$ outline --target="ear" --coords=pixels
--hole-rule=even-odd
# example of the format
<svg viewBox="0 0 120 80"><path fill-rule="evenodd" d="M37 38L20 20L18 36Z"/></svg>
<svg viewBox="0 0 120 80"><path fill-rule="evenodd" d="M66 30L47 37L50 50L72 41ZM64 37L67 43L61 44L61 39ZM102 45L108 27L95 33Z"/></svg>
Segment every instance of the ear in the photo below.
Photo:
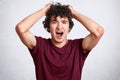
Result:
<svg viewBox="0 0 120 80"><path fill-rule="evenodd" d="M47 28L47 30L50 34L50 28Z"/></svg>
<svg viewBox="0 0 120 80"><path fill-rule="evenodd" d="M69 27L69 33L71 30L70 25Z"/></svg>

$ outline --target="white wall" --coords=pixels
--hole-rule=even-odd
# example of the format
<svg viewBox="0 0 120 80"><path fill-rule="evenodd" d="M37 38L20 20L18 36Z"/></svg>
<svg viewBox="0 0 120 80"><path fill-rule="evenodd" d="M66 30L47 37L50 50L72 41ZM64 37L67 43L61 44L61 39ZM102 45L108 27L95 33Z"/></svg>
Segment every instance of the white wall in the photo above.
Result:
<svg viewBox="0 0 120 80"><path fill-rule="evenodd" d="M120 1L118 0L65 0L57 0L62 3L67 4L71 4L75 9L84 14L90 17L103 26L105 30L105 34L104 35L98 44L91 52L87 59L83 69L82 80L120 80L120 69L119 71L120 65L120 61L119 63L120 57L120 52L119 54L120 46L120 37L119 33L120 27L120 15L119 17L120 12L119 5ZM50 2L52 0L0 0L0 80L35 80L35 76L34 65L32 58L27 49L22 43L18 37L15 31L15 25L24 18L28 15L38 10L43 7L46 3ZM84 37L88 33L82 25L80 24L75 20L74 19L75 25L73 29L69 35L69 38L75 39L74 38ZM32 32L37 35L41 35L43 37L50 37L50 35L44 30L42 25L41 22L44 18L42 18L39 22L34 25L35 27L31 29Z"/></svg>

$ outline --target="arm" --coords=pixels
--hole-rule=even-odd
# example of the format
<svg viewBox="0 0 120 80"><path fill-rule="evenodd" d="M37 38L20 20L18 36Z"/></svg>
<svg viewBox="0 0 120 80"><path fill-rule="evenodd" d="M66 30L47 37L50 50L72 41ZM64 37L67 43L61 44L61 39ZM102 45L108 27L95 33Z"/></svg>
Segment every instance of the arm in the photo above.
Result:
<svg viewBox="0 0 120 80"><path fill-rule="evenodd" d="M34 36L29 30L42 16L45 16L47 10L49 9L50 5L49 3L48 5L47 5L41 9L34 13L30 15L24 19L19 23L16 25L16 31L21 40L27 47L31 49L36 46L36 40Z"/></svg>
<svg viewBox="0 0 120 80"><path fill-rule="evenodd" d="M95 47L95 46L98 42L102 36L104 32L103 28L97 23L88 17L76 11L72 8L73 7L69 5L69 9L70 9L72 13L74 18L80 22L90 33L89 35L88 35L83 39L82 46L85 51L88 51Z"/></svg>

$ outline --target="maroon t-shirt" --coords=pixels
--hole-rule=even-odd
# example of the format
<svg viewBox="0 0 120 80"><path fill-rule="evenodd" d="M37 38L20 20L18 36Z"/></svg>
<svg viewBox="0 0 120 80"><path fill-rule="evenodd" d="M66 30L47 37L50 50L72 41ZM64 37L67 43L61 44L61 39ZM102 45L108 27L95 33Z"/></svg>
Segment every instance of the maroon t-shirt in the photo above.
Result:
<svg viewBox="0 0 120 80"><path fill-rule="evenodd" d="M82 49L82 41L83 39L68 40L68 42L61 48L59 48L55 46L52 44L50 39L45 39L40 37L36 37L37 43L36 47L32 50L29 49L34 61L35 66L36 76L37 80L81 80L81 74L84 63L85 60L89 52L85 53L84 52Z"/></svg>

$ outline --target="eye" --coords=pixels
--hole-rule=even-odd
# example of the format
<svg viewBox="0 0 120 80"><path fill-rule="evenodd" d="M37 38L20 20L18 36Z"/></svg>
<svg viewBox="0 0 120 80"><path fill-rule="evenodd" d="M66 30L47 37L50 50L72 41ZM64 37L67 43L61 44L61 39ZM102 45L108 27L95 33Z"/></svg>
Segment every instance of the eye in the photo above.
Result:
<svg viewBox="0 0 120 80"><path fill-rule="evenodd" d="M69 22L65 20L62 21L63 24L67 24Z"/></svg>
<svg viewBox="0 0 120 80"><path fill-rule="evenodd" d="M50 23L54 24L57 23L57 22L58 21L54 20Z"/></svg>

